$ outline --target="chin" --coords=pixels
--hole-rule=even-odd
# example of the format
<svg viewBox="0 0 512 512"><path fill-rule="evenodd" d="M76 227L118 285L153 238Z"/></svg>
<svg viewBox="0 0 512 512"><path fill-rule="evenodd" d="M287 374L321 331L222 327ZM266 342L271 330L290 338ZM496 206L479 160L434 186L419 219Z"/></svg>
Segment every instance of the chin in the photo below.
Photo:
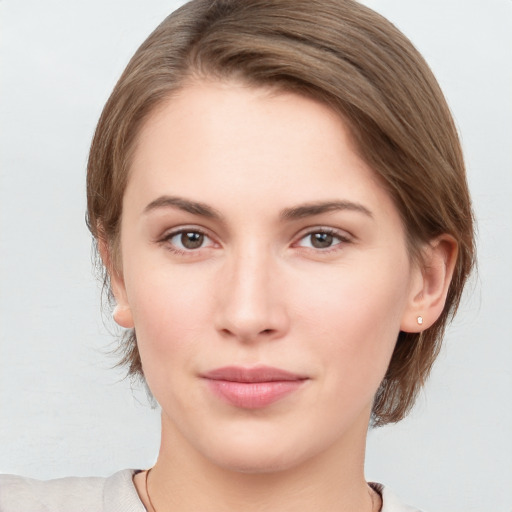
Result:
<svg viewBox="0 0 512 512"><path fill-rule="evenodd" d="M225 455L221 457L211 460L218 466L226 470L238 473L249 474L265 474L279 472L288 470L298 466L303 461L296 457L287 457L280 454L262 454L262 453L251 455L237 453L230 457Z"/></svg>
<svg viewBox="0 0 512 512"><path fill-rule="evenodd" d="M268 437L255 440L251 435L244 439L231 439L229 443L214 443L215 448L203 452L211 462L223 469L239 473L252 474L261 474L285 471L298 466L315 454L302 451L296 447L306 443L293 443L291 439L274 439Z"/></svg>

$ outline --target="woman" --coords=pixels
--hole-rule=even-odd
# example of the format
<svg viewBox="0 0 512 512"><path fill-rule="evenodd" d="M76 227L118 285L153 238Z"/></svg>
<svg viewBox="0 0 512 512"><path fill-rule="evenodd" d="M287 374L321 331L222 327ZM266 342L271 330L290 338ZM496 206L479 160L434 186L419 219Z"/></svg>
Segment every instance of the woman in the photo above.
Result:
<svg viewBox="0 0 512 512"><path fill-rule="evenodd" d="M363 470L366 433L370 422L376 426L399 421L407 414L436 357L446 323L456 309L473 260L472 212L457 134L444 98L424 61L401 33L377 14L352 1L225 1L191 1L164 21L137 51L104 108L91 148L88 169L88 222L106 271L104 279L115 301L114 320L127 330L124 361L132 374L142 376L162 409L162 438L158 462L150 470L121 472L108 479L66 479L42 483L4 476L0 498L1 510L101 510L322 510L395 511L410 510L380 484L367 484Z"/></svg>

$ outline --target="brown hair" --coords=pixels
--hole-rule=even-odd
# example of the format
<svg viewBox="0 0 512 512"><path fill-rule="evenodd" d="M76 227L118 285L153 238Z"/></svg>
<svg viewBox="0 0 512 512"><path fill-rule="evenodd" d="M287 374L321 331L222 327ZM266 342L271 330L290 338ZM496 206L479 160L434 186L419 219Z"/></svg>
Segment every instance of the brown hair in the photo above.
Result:
<svg viewBox="0 0 512 512"><path fill-rule="evenodd" d="M406 228L411 256L418 257L419 246L444 233L450 234L458 243L458 256L444 311L434 325L420 334L400 332L387 373L376 395L372 415L374 426L401 420L410 409L438 354L446 323L456 311L474 258L473 218L458 135L442 92L426 63L407 38L382 16L352 0L192 0L165 19L135 53L106 104L98 124L89 155L87 180L88 226L96 241L101 237L110 245L114 255L113 271L120 271L118 244L123 195L128 177L131 157L141 125L154 109L193 77L234 78L255 86L268 86L309 96L327 104L342 116L349 127L360 154L377 174L393 199ZM130 374L143 376L135 332L130 332L124 343L124 364L128 364ZM108 272L103 268L104 283L109 291Z"/></svg>

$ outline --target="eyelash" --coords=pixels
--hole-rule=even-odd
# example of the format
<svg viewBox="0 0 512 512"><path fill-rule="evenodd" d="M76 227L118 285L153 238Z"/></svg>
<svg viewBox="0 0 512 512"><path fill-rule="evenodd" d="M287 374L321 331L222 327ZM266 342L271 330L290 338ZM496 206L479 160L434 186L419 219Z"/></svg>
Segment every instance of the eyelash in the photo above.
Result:
<svg viewBox="0 0 512 512"><path fill-rule="evenodd" d="M332 228L320 227L313 228L302 234L293 245L303 250L307 251L312 250L316 253L322 253L324 254L340 250L343 245L351 243L353 239ZM187 233L200 235L212 241L210 236L202 229L195 227L189 228L181 228L166 234L158 243L165 244L167 249L173 253L182 256L193 256L201 249L205 249L204 245L195 249L180 249L170 241L175 237ZM316 234L329 235L339 241L328 247L324 248L309 247L298 245L301 241Z"/></svg>
<svg viewBox="0 0 512 512"><path fill-rule="evenodd" d="M180 249L170 242L175 237L181 235L185 233L196 234L200 235L210 240L212 239L205 231L196 227L188 228L184 227L166 234L159 242L160 243L165 244L167 249L175 254L179 255L188 256L192 256L200 249L204 249L204 247L202 246L195 249Z"/></svg>
<svg viewBox="0 0 512 512"><path fill-rule="evenodd" d="M298 242L317 234L329 235L338 240L338 242L326 248L304 247L299 245L302 249L317 251L321 253L328 253L336 251L341 250L343 245L347 244L352 242L351 238L337 230L332 228L320 227L322 228L314 228L309 230L299 238Z"/></svg>

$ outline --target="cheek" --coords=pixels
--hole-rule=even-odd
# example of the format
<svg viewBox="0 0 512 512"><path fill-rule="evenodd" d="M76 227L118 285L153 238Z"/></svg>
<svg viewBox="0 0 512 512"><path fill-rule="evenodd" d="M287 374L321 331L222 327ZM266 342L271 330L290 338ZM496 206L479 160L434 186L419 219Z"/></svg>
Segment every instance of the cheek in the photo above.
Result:
<svg viewBox="0 0 512 512"><path fill-rule="evenodd" d="M157 284L146 281L144 289L140 291L134 306L134 320L139 352L146 382L157 402L168 412L174 411L173 416L186 414L188 401L184 397L192 397L194 390L189 389L183 375L193 375L197 369L197 355L202 349L201 341L205 338L204 326L207 325L207 315L204 302L200 300L199 293L189 288L182 290L175 283L169 287L160 280Z"/></svg>
<svg viewBox="0 0 512 512"><path fill-rule="evenodd" d="M331 378L335 379L343 375L351 375L349 381L356 385L370 383L377 387L385 373L395 345L400 328L400 324L407 298L407 279L397 279L395 274L384 266L378 272L370 273L367 267L358 272L352 268L351 272L335 280L326 280L323 286L312 287L301 292L301 310L297 317L302 319L302 330L311 333L311 341L317 344L316 354L322 358L322 365L334 367L340 370L331 372Z"/></svg>
<svg viewBox="0 0 512 512"><path fill-rule="evenodd" d="M185 272L165 272L160 268L154 271L149 270L138 276L136 281L127 284L130 305L132 309L140 354L144 366L170 366L174 362L186 365L187 359L192 358L204 334L205 327L211 323L209 305L206 299L209 286L205 280L199 282L188 280Z"/></svg>

